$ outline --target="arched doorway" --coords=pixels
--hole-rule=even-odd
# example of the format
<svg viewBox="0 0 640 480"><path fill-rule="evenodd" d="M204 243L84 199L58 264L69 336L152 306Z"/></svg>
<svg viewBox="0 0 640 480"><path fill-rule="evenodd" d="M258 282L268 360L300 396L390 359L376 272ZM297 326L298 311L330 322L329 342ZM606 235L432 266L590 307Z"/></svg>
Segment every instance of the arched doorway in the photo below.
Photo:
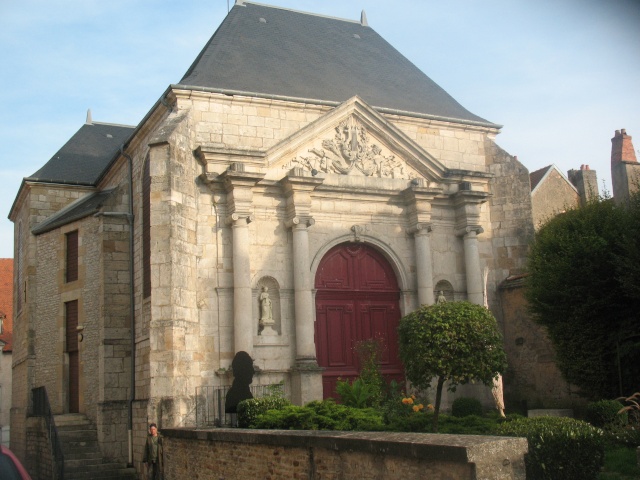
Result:
<svg viewBox="0 0 640 480"><path fill-rule="evenodd" d="M358 341L374 338L380 339L383 345L380 367L387 381L394 379L403 381L403 369L398 356L397 328L400 317L398 283L391 265L375 248L360 243L344 243L331 248L320 262L315 278L316 298L316 317L315 338L318 365L325 369L323 373L323 386L324 398L334 397L337 379L354 379L358 374L358 361L354 348Z"/></svg>

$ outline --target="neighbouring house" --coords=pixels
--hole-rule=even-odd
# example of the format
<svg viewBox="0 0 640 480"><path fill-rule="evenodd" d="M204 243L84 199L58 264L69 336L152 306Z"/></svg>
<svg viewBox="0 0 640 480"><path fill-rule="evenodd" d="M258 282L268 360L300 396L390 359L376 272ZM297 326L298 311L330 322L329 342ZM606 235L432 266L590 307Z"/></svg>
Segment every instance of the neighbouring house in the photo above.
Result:
<svg viewBox="0 0 640 480"><path fill-rule="evenodd" d="M503 315L500 287L510 276L522 274L533 227L529 171L493 141L502 127L468 111L385 41L368 24L364 15L357 22L238 1L178 84L171 84L136 127L88 121L41 169L24 179L9 215L15 226L15 339L11 448L22 458L28 457L31 390L44 386L54 415L83 415L94 430L104 459L140 466L147 422L156 421L161 428L194 425L199 389L231 384L230 365L235 353L245 351L255 360L254 384L264 385L284 381L295 403L333 396L336 380L358 375L353 347L360 339L379 338L385 344L382 371L388 378L403 379L396 339L398 319L444 292L446 299L488 304L504 330L511 319ZM490 406L492 394L482 386L464 386L456 395L474 395Z"/></svg>
<svg viewBox="0 0 640 480"><path fill-rule="evenodd" d="M544 329L531 321L524 295L525 275L517 274L505 279L500 288L502 309L505 320L503 333L510 366L505 376L505 398L510 405L522 405L521 409L549 407L563 407L583 403L577 393L562 377L555 363L555 353ZM599 196L596 172L583 164L579 170L570 170L565 177L554 164L530 173L534 227L538 229L550 218L593 199ZM640 171L632 141L624 128L616 131L612 139L611 164L612 186L615 201L623 202L628 201L629 195L637 190Z"/></svg>
<svg viewBox="0 0 640 480"><path fill-rule="evenodd" d="M530 173L532 204L534 226L537 230L549 219L567 210L585 203L599 196L596 171L590 169L589 165L581 165L579 170L570 170L567 177L554 165L550 165Z"/></svg>
<svg viewBox="0 0 640 480"><path fill-rule="evenodd" d="M10 442L10 418L12 383L12 347L13 317L13 259L3 257L0 261L0 444L8 447Z"/></svg>

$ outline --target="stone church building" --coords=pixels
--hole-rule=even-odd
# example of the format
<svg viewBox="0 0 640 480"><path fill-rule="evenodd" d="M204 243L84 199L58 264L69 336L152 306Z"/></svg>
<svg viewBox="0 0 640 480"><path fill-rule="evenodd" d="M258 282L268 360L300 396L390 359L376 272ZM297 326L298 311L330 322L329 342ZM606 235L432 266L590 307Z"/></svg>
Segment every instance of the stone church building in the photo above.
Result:
<svg viewBox="0 0 640 480"><path fill-rule="evenodd" d="M96 428L103 457L139 465L147 422L156 421L161 428L194 424L196 388L231 384L230 365L236 352L248 351L256 367L255 385L284 381L295 404L331 396L338 377L349 378L358 374L353 347L361 339L378 338L385 344L382 369L389 378L403 378L397 350L396 327L400 318L423 304L433 304L436 292L443 291L447 299L487 303L504 329L499 287L506 278L522 272L533 229L529 171L494 142L501 127L468 111L377 34L363 15L360 21L344 20L238 1L178 84L171 84L136 127L94 122L91 118L39 171L24 179L9 215L15 225L14 376L11 446L23 459L27 453L31 388L46 387L53 414L80 413ZM490 393L478 388L475 393L490 405Z"/></svg>

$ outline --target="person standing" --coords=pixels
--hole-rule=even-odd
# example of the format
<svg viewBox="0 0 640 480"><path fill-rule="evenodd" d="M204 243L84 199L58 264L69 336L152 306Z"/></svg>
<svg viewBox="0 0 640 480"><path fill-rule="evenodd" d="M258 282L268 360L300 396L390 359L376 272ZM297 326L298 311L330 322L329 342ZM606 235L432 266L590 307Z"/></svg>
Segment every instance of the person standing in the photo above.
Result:
<svg viewBox="0 0 640 480"><path fill-rule="evenodd" d="M145 448L142 462L146 464L147 472L147 480L162 480L163 464L163 456L162 437L158 432L157 426L154 422L149 425L149 433L146 440Z"/></svg>

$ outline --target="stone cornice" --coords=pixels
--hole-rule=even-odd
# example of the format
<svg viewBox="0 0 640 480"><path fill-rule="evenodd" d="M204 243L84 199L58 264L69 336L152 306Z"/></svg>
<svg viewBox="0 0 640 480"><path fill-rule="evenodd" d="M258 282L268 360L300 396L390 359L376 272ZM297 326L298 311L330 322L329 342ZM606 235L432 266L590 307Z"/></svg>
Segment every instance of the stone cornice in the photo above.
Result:
<svg viewBox="0 0 640 480"><path fill-rule="evenodd" d="M263 151L250 149L234 148L228 148L223 145L213 144L205 144L197 147L193 152L195 157L205 168L204 177L210 181L220 175L232 165L236 163L244 165L256 170L261 169L264 165L266 153Z"/></svg>

